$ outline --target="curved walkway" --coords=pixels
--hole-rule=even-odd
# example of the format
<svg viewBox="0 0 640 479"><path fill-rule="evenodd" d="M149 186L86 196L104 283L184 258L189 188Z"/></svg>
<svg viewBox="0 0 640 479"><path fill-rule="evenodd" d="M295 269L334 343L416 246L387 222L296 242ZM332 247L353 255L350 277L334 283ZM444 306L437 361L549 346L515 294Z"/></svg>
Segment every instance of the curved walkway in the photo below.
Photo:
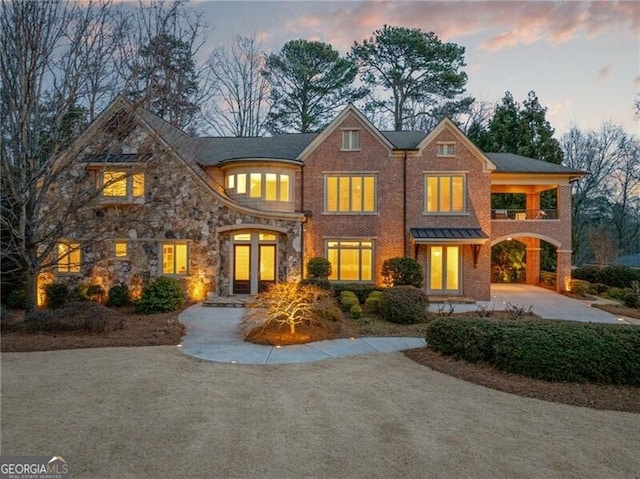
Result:
<svg viewBox="0 0 640 479"><path fill-rule="evenodd" d="M278 347L258 345L245 341L238 327L245 308L230 308L204 307L199 304L188 308L179 315L179 320L186 326L186 333L180 346L185 354L209 361L228 363L249 364L276 364L309 362L336 357L343 357L369 353L397 351L425 346L424 338L408 337L375 337L327 340L299 345Z"/></svg>

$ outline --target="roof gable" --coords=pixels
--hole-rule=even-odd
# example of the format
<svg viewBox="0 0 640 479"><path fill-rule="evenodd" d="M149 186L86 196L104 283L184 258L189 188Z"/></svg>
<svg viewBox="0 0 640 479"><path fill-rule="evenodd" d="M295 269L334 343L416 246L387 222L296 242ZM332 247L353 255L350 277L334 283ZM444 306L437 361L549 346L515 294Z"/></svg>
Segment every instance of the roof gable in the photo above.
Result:
<svg viewBox="0 0 640 479"><path fill-rule="evenodd" d="M487 155L474 144L449 118L445 118L417 145L417 149L421 150L436 139L442 132L446 130L452 133L478 160L482 162L484 171L494 171L496 166Z"/></svg>
<svg viewBox="0 0 640 479"><path fill-rule="evenodd" d="M394 149L394 145L353 105L349 104L323 131L310 142L298 156L299 161L303 161L336 130L349 115L354 115L360 123L390 151Z"/></svg>

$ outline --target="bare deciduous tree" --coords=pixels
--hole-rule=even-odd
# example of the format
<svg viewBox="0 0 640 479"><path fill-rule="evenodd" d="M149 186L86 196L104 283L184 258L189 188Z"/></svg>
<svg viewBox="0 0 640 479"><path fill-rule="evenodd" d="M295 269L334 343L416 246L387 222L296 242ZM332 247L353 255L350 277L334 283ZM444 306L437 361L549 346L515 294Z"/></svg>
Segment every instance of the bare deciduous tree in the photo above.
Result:
<svg viewBox="0 0 640 479"><path fill-rule="evenodd" d="M0 79L2 91L2 139L0 163L2 194L2 276L15 272L23 274L28 299L27 310L33 309L36 305L38 273L51 266L58 241L71 235L70 225L87 223L93 239L98 239L103 229L90 207L101 196L101 190L90 179L91 172L75 160L79 152L68 150L69 146L86 120L87 93L93 99L101 98L101 93L92 86L97 77L89 78L85 71L99 64L104 50L102 42L91 40L108 28L109 14L108 4L91 2L81 5L71 2L36 2L17 0L0 4L0 42L4 51L0 57ZM104 146L128 124L125 111L118 122L112 123L111 132L101 132Z"/></svg>
<svg viewBox="0 0 640 479"><path fill-rule="evenodd" d="M217 48L211 55L209 59L210 74L214 84L215 95L208 104L204 112L204 118L217 134L223 136L250 137L261 136L267 133L266 123L269 106L269 84L261 71L264 67L265 55L261 43L257 41L255 35L251 37L236 36L230 49L222 47Z"/></svg>

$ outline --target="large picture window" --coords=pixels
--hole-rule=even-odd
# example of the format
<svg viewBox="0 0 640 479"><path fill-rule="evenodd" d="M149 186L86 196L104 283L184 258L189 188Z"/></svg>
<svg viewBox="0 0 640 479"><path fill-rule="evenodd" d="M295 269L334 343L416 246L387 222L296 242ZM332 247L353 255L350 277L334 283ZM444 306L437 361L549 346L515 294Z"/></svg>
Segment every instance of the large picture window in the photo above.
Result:
<svg viewBox="0 0 640 479"><path fill-rule="evenodd" d="M76 242L61 242L57 244L57 271L60 273L79 273L80 271L81 254L80 249L80 244Z"/></svg>
<svg viewBox="0 0 640 479"><path fill-rule="evenodd" d="M166 275L184 275L188 274L188 245L185 243L162 243L162 273Z"/></svg>
<svg viewBox="0 0 640 479"><path fill-rule="evenodd" d="M426 213L463 213L466 211L465 198L465 175L427 175L425 181L425 209Z"/></svg>
<svg viewBox="0 0 640 479"><path fill-rule="evenodd" d="M373 246L372 241L346 240L337 240L335 241L327 241L327 258L330 262L332 266L332 273L329 279L343 281L371 281L373 277Z"/></svg>
<svg viewBox="0 0 640 479"><path fill-rule="evenodd" d="M357 175L327 175L325 178L325 212L332 213L368 213L376 211L376 175Z"/></svg>
<svg viewBox="0 0 640 479"><path fill-rule="evenodd" d="M289 202L291 197L290 188L291 184L290 175L281 173L257 173L241 173L228 175L226 178L227 189L239 195L247 195L251 198L259 199L271 202Z"/></svg>
<svg viewBox="0 0 640 479"><path fill-rule="evenodd" d="M139 173L129 174L125 171L110 171L102 172L102 178L103 196L113 198L139 198L144 196L145 190L145 178L143 173Z"/></svg>

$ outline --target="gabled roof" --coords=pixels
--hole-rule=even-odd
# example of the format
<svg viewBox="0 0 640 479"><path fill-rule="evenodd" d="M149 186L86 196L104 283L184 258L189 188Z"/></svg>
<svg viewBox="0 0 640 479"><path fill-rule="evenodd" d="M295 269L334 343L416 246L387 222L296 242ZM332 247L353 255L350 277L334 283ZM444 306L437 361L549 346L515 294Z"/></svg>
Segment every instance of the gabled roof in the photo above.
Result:
<svg viewBox="0 0 640 479"><path fill-rule="evenodd" d="M585 172L546 161L522 156L510 153L485 153L493 161L496 166L496 172L503 173L515 173L570 174L583 175Z"/></svg>

